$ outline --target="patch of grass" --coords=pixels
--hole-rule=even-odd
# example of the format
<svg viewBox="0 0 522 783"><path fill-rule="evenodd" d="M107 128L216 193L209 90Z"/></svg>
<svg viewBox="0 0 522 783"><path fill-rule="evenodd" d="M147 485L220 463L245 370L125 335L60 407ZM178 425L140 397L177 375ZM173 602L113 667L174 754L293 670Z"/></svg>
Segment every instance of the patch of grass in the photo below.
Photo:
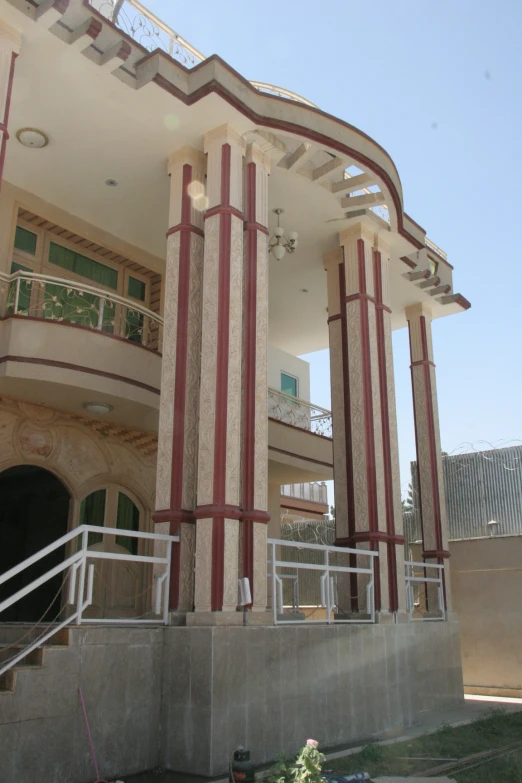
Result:
<svg viewBox="0 0 522 783"><path fill-rule="evenodd" d="M327 763L327 767L340 774L349 774L359 770L367 771L374 777L382 775L411 775L444 764L444 761L423 760L423 758L458 759L490 749L500 748L522 740L522 712L505 713L501 710L492 711L469 725L453 728L444 724L434 733L404 742L385 746L369 744L361 752ZM489 762L466 772L449 774L460 783L507 783L522 783L522 755L511 754L503 759Z"/></svg>

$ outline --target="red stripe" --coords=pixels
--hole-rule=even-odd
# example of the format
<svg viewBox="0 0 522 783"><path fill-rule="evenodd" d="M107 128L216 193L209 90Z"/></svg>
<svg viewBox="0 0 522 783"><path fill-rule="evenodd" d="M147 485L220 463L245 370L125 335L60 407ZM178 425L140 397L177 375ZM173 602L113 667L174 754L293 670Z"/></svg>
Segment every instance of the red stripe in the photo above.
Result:
<svg viewBox="0 0 522 783"><path fill-rule="evenodd" d="M376 311L376 328L379 374L379 384L381 408L382 439L383 443L384 479L386 514L386 527L388 535L394 536L395 532L395 526L393 500L392 466L391 451L389 410L384 319L384 311L379 307ZM398 611L397 563L395 545L389 541L387 548L389 591L390 599L390 611ZM375 250L373 256L375 298L379 304L383 304L381 253Z"/></svg>
<svg viewBox="0 0 522 783"><path fill-rule="evenodd" d="M174 226L167 231L166 235L167 237L173 234L181 231L185 231L189 232L194 233L204 238L204 234L203 230L196 226L191 224L180 223Z"/></svg>
<svg viewBox="0 0 522 783"><path fill-rule="evenodd" d="M181 230L180 237L179 275L177 306L176 362L175 369L174 410L173 438L172 443L171 500L170 505L171 509L182 509L182 494L184 459L185 430L186 388L188 345L188 331L190 288L190 251L191 235L189 231ZM190 198L188 192L188 188L192 180L192 167L188 164L183 165L181 203L182 223L187 223L190 219Z"/></svg>
<svg viewBox="0 0 522 783"><path fill-rule="evenodd" d="M243 483L242 500L243 510L248 512L254 510L255 450L255 400L256 378L256 333L257 311L257 250L256 207L256 181L257 171L255 162L249 162L246 167L246 226L245 247L244 313L243 368L243 468L242 475ZM243 576L249 579L253 598L254 551L253 540L253 521L244 519L242 524L243 558Z"/></svg>
<svg viewBox="0 0 522 783"><path fill-rule="evenodd" d="M228 205L229 206L216 205L205 212L204 220L206 220L212 217L217 214L225 214L232 215L243 221L244 217L243 213L239 210L232 206Z"/></svg>
<svg viewBox="0 0 522 783"><path fill-rule="evenodd" d="M363 397L366 456L367 497L368 523L370 532L376 532L378 528L377 505L377 489L374 432L373 427L374 417L372 391L371 362L368 311L368 299L362 298L360 302L361 355L362 371ZM363 239L357 239L359 282L360 293L367 294L365 259L365 248ZM375 577L375 609L380 610L381 601L379 572L377 571Z"/></svg>
<svg viewBox="0 0 522 783"><path fill-rule="evenodd" d="M14 77L15 61L18 55L12 51L10 68L7 88L3 122L3 126L7 130L11 99L12 93L12 89ZM0 187L3 179L3 172L5 160L8 136L8 132L4 132L2 135L2 140L0 150Z"/></svg>
<svg viewBox="0 0 522 783"><path fill-rule="evenodd" d="M215 505L225 505L226 473L226 459L228 391L229 335L230 298L231 214L223 211L219 216L219 245L218 302L216 395L216 412L214 442L214 452L213 501ZM224 517L213 517L212 540L211 607L213 611L221 611L223 602L224 578ZM225 143L222 147L221 168L221 206L228 206L230 198L230 158L231 146Z"/></svg>
<svg viewBox="0 0 522 783"><path fill-rule="evenodd" d="M347 319L345 299L346 299L345 261L339 265L339 284L341 303L341 325L343 384L345 439L345 450L346 472L348 531L351 536L355 531L355 510L352 441L350 380L348 350ZM358 610L358 582L356 573L350 573L350 588L351 604L353 612ZM356 555L350 555L349 561L351 568L356 566Z"/></svg>

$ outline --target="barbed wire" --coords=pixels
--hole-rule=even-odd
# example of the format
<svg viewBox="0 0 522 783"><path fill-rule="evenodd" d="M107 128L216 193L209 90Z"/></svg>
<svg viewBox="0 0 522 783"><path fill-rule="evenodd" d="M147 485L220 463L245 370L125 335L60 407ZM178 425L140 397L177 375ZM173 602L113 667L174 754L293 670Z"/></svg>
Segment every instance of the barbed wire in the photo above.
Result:
<svg viewBox="0 0 522 783"><path fill-rule="evenodd" d="M450 451L443 454L444 475L448 477L457 475L471 468L473 462L478 455L487 463L497 463L504 471L515 472L522 468L522 447L517 454L514 450L522 446L521 439L512 438L512 439L500 439L494 442L483 440L463 442ZM411 491L412 497L418 497L418 491L413 485L412 475L401 483L401 497L406 500Z"/></svg>

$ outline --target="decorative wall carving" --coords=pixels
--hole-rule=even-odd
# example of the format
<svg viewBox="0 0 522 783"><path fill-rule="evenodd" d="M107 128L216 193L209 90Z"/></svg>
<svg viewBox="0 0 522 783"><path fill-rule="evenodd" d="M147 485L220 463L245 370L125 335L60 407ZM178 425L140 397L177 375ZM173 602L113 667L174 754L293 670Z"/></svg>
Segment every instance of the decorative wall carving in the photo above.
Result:
<svg viewBox="0 0 522 783"><path fill-rule="evenodd" d="M146 505L154 493L155 475L155 457L149 453L155 449L155 434L128 430L121 426L55 410L49 407L30 404L10 398L0 397L0 471L16 464L40 464L59 475L78 500L82 498L86 491L91 491L98 475L105 485L111 475L115 482L124 482L140 496Z"/></svg>

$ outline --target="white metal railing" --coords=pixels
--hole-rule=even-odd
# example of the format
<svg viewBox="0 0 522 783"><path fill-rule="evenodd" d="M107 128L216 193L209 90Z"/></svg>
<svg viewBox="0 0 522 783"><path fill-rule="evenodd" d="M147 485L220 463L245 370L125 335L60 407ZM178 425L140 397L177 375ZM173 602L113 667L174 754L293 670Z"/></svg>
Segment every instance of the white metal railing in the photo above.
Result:
<svg viewBox="0 0 522 783"><path fill-rule="evenodd" d="M281 496L294 498L322 504L327 504L327 488L324 482L310 482L306 483L289 484L281 486Z"/></svg>
<svg viewBox="0 0 522 783"><path fill-rule="evenodd" d="M275 389L268 388L268 413L269 417L324 437L332 438L332 418L331 411Z"/></svg>
<svg viewBox="0 0 522 783"><path fill-rule="evenodd" d="M179 542L179 536L174 536L90 525L80 525L70 532L12 568L0 575L0 585L6 584L11 580L51 553L75 540L80 539L80 545L76 552L67 557L59 564L0 602L0 620L2 612L62 572L69 579L67 604L76 607L64 620L54 625L0 667L0 675L9 669L63 628L72 624L79 625L87 623L131 624L168 624L170 573L172 542ZM145 563L165 566L164 572L156 579L155 614L161 617L161 621L157 619L129 618L86 618L83 613L92 604L94 584L94 560L110 560L137 563ZM88 548L89 533L96 533L102 535L115 535L153 541L164 542L166 551L164 556L159 556L99 551Z"/></svg>
<svg viewBox="0 0 522 783"><path fill-rule="evenodd" d="M180 62L186 67L190 68L205 60L207 57L144 6L137 0L89 0L91 6L100 13L115 24L124 32L149 51L159 48L166 52L172 57ZM249 81L259 91L275 95L316 108L316 105L296 93L281 87L258 81Z"/></svg>
<svg viewBox="0 0 522 783"><path fill-rule="evenodd" d="M436 621L444 621L446 618L443 581L444 573L444 565L410 561L405 561L406 583L406 592L407 610L410 616L411 621L427 620ZM420 600L416 601L415 592L419 593L419 589L423 584L427 590L431 589L436 590L437 594L438 608L439 614L435 615L431 610L428 601L428 614L421 614L420 617L414 618L413 615L417 606L420 608ZM435 572L435 575L428 576L426 572L428 568Z"/></svg>
<svg viewBox="0 0 522 783"><path fill-rule="evenodd" d="M2 316L17 315L80 325L98 331L119 336L157 351L161 349L161 335L163 320L160 316L139 303L90 285L64 278L30 272L18 271L10 275L0 272L0 292L3 296L3 303L0 310Z"/></svg>
<svg viewBox="0 0 522 783"><path fill-rule="evenodd" d="M375 564L378 555L376 551L310 544L278 539L268 539L267 572L271 587L271 602L274 624L317 623L375 623L375 605L374 586ZM348 578L352 573L365 580L364 591L366 595L365 611L358 617L357 612L347 611L340 607L339 596L338 577L344 575ZM324 610L324 618L312 619L301 617L300 590L301 572L313 572L319 576L318 591L319 600L314 609ZM281 559L281 551L283 549L304 550L316 554L316 559L323 562L302 562L296 558L292 560ZM352 555L356 558L368 558L370 564L366 567L355 565L337 565L330 560L332 555L339 557ZM291 612L285 612L286 607L283 598L283 580L289 581L292 589ZM348 594L346 603L350 604L352 599ZM307 602L306 609L314 608Z"/></svg>

